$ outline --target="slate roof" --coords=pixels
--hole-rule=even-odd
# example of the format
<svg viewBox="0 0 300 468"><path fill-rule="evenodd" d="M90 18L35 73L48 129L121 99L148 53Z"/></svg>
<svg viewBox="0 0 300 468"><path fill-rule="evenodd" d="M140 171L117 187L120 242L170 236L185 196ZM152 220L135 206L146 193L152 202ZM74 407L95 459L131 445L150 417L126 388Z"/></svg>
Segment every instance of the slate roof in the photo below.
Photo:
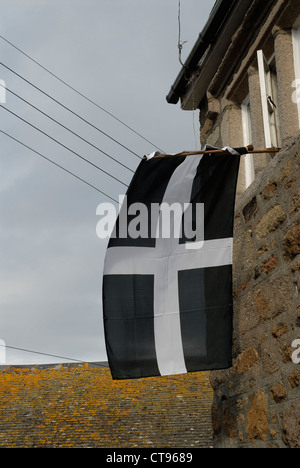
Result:
<svg viewBox="0 0 300 468"><path fill-rule="evenodd" d="M211 412L213 392L210 386L208 373L197 373L180 376L124 381L112 381L109 369L86 365L80 366L58 366L47 368L10 368L0 371L0 448L9 447L44 447L57 448L61 447L80 448L96 447L111 448L159 448L166 447L175 448L210 447L212 443Z"/></svg>

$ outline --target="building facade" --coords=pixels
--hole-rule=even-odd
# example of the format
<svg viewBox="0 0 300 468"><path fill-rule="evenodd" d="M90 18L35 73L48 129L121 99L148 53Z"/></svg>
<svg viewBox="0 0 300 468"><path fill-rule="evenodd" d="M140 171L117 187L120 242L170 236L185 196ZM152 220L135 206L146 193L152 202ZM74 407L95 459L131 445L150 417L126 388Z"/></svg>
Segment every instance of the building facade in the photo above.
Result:
<svg viewBox="0 0 300 468"><path fill-rule="evenodd" d="M300 128L300 3L296 0L237 1L227 0L217 1L206 26L185 65L173 86L167 98L169 103L176 103L180 99L183 110L200 109L201 137L201 145L210 144L218 147L247 145L251 143L257 149L281 147L284 141L294 135ZM242 161L238 192L242 193L255 180L255 175L265 168L271 158L268 154L246 156Z"/></svg>
<svg viewBox="0 0 300 468"><path fill-rule="evenodd" d="M300 0L218 0L194 48L173 85L167 99L169 103L177 103L180 99L183 110L200 110L201 143L221 147L253 144L256 150L279 146L282 150L274 157L267 153L244 157L241 165L236 206L234 246L234 335L233 344L234 366L226 371L211 372L211 381L214 391L212 415L215 447L286 448L300 448L300 301L300 59Z"/></svg>

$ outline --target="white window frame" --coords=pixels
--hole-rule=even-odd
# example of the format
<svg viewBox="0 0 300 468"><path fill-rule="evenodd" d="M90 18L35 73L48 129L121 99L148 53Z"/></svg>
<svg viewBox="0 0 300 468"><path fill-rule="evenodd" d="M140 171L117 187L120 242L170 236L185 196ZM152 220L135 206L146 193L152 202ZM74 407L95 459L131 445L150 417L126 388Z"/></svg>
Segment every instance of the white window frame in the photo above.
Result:
<svg viewBox="0 0 300 468"><path fill-rule="evenodd" d="M241 105L242 113L243 138L243 146L247 146L253 143L252 139L251 116L250 99L250 95L248 95ZM245 183L246 189L254 182L255 178L254 158L252 154L247 154L245 157Z"/></svg>
<svg viewBox="0 0 300 468"><path fill-rule="evenodd" d="M279 130L277 110L278 103L277 96L277 87L276 78L272 72L271 73L270 65L274 59L274 54L268 62L265 57L262 50L258 50L257 54L259 77L262 107L264 131L266 148L278 147L280 138L278 134Z"/></svg>
<svg viewBox="0 0 300 468"><path fill-rule="evenodd" d="M295 82L292 83L292 87L294 88L293 95L293 102L297 103L298 109L299 127L300 129L300 18L299 16L292 29L293 49L294 56L295 78Z"/></svg>

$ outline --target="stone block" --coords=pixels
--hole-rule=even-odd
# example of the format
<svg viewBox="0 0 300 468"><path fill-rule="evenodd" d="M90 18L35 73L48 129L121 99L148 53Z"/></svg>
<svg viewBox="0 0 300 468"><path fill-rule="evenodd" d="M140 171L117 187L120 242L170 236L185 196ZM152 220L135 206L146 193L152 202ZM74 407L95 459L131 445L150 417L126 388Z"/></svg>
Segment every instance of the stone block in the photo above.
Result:
<svg viewBox="0 0 300 468"><path fill-rule="evenodd" d="M292 273L295 273L299 271L300 269L300 256L298 256L292 261L291 265L291 269Z"/></svg>
<svg viewBox="0 0 300 468"><path fill-rule="evenodd" d="M268 418L268 400L267 396L264 392L260 390L254 396L251 403L251 407L247 417L246 429L248 438L250 442L254 443L258 441L266 441L267 439L269 425Z"/></svg>
<svg viewBox="0 0 300 468"><path fill-rule="evenodd" d="M279 180L280 184L284 182L283 181L291 176L293 172L293 164L291 160L289 160L283 167L280 174Z"/></svg>
<svg viewBox="0 0 300 468"><path fill-rule="evenodd" d="M289 326L285 323L281 323L277 325L273 325L272 336L278 340L287 333L289 332Z"/></svg>
<svg viewBox="0 0 300 468"><path fill-rule="evenodd" d="M283 251L285 258L289 259L290 260L294 259L299 253L300 255L300 223L298 223L290 228L287 233L283 241Z"/></svg>
<svg viewBox="0 0 300 468"><path fill-rule="evenodd" d="M287 397L287 393L285 387L280 383L277 384L271 387L270 392L271 399L275 401L276 403L280 403L284 401Z"/></svg>
<svg viewBox="0 0 300 468"><path fill-rule="evenodd" d="M224 431L227 438L233 439L237 437L238 433L237 426L237 422L235 416L232 411L227 405L223 410L223 421Z"/></svg>
<svg viewBox="0 0 300 468"><path fill-rule="evenodd" d="M222 420L220 411L218 405L214 403L212 406L212 425L213 431L215 436L219 436L221 434L222 428Z"/></svg>
<svg viewBox="0 0 300 468"><path fill-rule="evenodd" d="M300 371L296 370L288 377L289 382L292 388L294 389L300 386Z"/></svg>
<svg viewBox="0 0 300 468"><path fill-rule="evenodd" d="M259 364L260 360L260 358L258 353L256 349L252 348L247 348L240 354L236 360L235 365L235 370L238 375L239 375L243 374L248 371L253 367Z"/></svg>
<svg viewBox="0 0 300 468"><path fill-rule="evenodd" d="M300 189L298 189L294 195L293 195L291 200L289 213L291 217L300 211Z"/></svg>
<svg viewBox="0 0 300 468"><path fill-rule="evenodd" d="M253 275L253 271L255 264L255 249L252 232L251 230L248 230L239 237L235 239L234 244L233 257L234 255L234 268L240 267L241 278L240 278L243 282L251 280Z"/></svg>
<svg viewBox="0 0 300 468"><path fill-rule="evenodd" d="M271 180L267 185L264 190L263 192L263 196L265 200L269 200L275 196L277 192L277 187L278 185L276 181L275 180Z"/></svg>
<svg viewBox="0 0 300 468"><path fill-rule="evenodd" d="M251 292L245 296L241 301L238 307L238 319L237 321L238 333L242 335L251 330L257 326L259 322L259 316L256 312L256 296L255 292ZM265 305L267 306L267 302Z"/></svg>
<svg viewBox="0 0 300 468"><path fill-rule="evenodd" d="M282 359L282 361L284 364L288 364L293 361L292 360L293 348L288 344L284 344L280 346L280 351Z"/></svg>
<svg viewBox="0 0 300 468"><path fill-rule="evenodd" d="M269 274L273 272L277 267L278 263L278 258L276 255L266 261L261 263L261 269L263 273Z"/></svg>
<svg viewBox="0 0 300 468"><path fill-rule="evenodd" d="M279 368L278 360L276 354L268 349L265 349L262 354L262 363L263 371L267 374L273 374L277 372Z"/></svg>
<svg viewBox="0 0 300 468"><path fill-rule="evenodd" d="M293 283L292 279L288 276L278 278L272 282L268 282L264 283L258 291L256 297L256 311L259 317L264 320L274 318L285 312L289 310L292 304L293 300Z"/></svg>
<svg viewBox="0 0 300 468"><path fill-rule="evenodd" d="M282 439L288 448L300 448L300 403L293 403L284 413L282 419Z"/></svg>
<svg viewBox="0 0 300 468"><path fill-rule="evenodd" d="M244 207L243 211L243 215L246 222L249 222L257 210L258 209L257 200L256 196Z"/></svg>
<svg viewBox="0 0 300 468"><path fill-rule="evenodd" d="M269 210L262 218L257 225L255 230L257 237L261 239L265 238L272 232L276 231L279 226L286 220L286 214L281 205L277 205Z"/></svg>

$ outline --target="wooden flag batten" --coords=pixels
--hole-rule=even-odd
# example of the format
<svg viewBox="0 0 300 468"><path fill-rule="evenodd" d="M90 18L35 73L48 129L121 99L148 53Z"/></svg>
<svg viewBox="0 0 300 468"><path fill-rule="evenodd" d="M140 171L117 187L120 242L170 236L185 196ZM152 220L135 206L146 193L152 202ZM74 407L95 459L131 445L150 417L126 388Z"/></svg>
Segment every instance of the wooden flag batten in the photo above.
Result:
<svg viewBox="0 0 300 468"><path fill-rule="evenodd" d="M152 159L171 157L185 156L202 155L208 154L215 155L220 155L231 154L228 150L224 149L216 149L214 150L209 150L190 152L182 152L177 154L169 155L165 154L161 154L155 155ZM273 153L277 153L282 149L278 148L271 148L260 150L254 150L254 147L251 145L244 147L245 151L245 154L256 154ZM147 159L147 156L145 156L144 159Z"/></svg>

